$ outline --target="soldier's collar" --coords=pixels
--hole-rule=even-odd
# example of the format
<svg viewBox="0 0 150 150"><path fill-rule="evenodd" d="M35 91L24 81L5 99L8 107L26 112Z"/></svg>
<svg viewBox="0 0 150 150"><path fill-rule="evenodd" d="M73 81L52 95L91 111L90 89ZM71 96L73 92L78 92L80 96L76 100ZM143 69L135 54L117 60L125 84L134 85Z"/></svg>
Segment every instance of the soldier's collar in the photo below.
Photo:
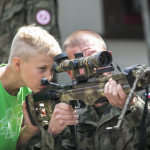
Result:
<svg viewBox="0 0 150 150"><path fill-rule="evenodd" d="M99 119L97 113L97 111L96 111L94 106L86 106L88 107L84 107L81 112L79 118L79 123L90 124L91 124L97 127L98 125Z"/></svg>
<svg viewBox="0 0 150 150"><path fill-rule="evenodd" d="M92 124L97 127L100 124L102 124L107 121L115 117L115 116L119 116L121 111L120 110L120 109L114 106L112 106L109 102L108 104L105 111L100 120L100 123L99 121L98 114L97 116L97 111L96 111L94 106L88 106L83 108L80 113L79 118L79 123L90 124Z"/></svg>
<svg viewBox="0 0 150 150"><path fill-rule="evenodd" d="M115 117L120 115L121 111L118 107L113 106L109 103L107 106L105 111L100 120L100 124L102 124L107 121Z"/></svg>

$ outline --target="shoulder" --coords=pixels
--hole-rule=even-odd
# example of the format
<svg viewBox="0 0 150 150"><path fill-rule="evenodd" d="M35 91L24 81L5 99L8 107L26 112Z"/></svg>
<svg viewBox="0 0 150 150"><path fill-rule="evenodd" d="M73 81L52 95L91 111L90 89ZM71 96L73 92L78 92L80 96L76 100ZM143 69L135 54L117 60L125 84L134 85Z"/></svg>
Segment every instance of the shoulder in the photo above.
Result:
<svg viewBox="0 0 150 150"><path fill-rule="evenodd" d="M22 92L27 93L25 94L30 94L32 92L31 89L30 89L27 87L22 87Z"/></svg>
<svg viewBox="0 0 150 150"><path fill-rule="evenodd" d="M6 69L6 64L1 64L0 67L0 80L3 75Z"/></svg>

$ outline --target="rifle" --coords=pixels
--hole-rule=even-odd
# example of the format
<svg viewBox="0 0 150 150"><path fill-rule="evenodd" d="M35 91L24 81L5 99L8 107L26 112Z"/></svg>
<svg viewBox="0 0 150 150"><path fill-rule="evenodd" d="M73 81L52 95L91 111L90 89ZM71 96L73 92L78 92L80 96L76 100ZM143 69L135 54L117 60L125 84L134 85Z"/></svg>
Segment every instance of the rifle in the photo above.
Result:
<svg viewBox="0 0 150 150"><path fill-rule="evenodd" d="M145 65L136 65L123 69L121 73L108 75L104 76L103 73L113 71L114 67L112 63L112 57L109 51L103 51L98 53L95 53L88 57L83 57L83 53L79 53L75 54L75 60L68 60L68 56L67 53L62 53L54 57L55 62L53 66L54 71L58 73L70 70L72 70L73 74L73 79L71 83L65 84L55 84L50 82L46 79L42 79L41 82L44 85L50 84L56 86L56 90L52 90L50 89L41 91L37 93L33 93L26 96L26 100L27 108L29 115L31 121L33 125L37 125L41 129L41 123L48 123L50 120L52 112L53 111L52 107L54 101L58 102L63 102L71 105L75 108L77 99L81 101L87 106L93 105L96 103L102 102L105 100L104 87L110 78L117 81L118 84L121 84L123 89L125 93L129 94L127 100L120 116L119 117L118 125L107 129L113 129L113 128L117 129L119 128L126 111L129 103L134 91L138 91L144 89L149 86L150 82L150 67L146 67ZM37 115L36 112L35 103L43 102L45 107L46 115L42 116ZM79 69L84 68L85 74L80 75ZM93 70L96 68L96 71Z"/></svg>

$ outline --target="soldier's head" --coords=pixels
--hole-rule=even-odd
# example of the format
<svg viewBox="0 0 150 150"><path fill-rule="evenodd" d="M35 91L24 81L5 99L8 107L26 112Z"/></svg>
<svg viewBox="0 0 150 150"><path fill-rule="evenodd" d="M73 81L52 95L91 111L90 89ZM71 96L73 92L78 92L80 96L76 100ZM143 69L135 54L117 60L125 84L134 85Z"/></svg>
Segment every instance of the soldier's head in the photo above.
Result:
<svg viewBox="0 0 150 150"><path fill-rule="evenodd" d="M29 26L25 26L20 28L17 33L13 40L11 47L10 56L9 55L8 65L12 66L12 67L16 72L20 73L21 78L24 83L23 87L24 86L27 86L32 90L35 92L39 91L39 88L43 86L39 86L42 78L46 78L51 81L53 73L52 72L52 68L54 61L53 62L53 57L58 54L62 52L59 45L57 41L46 31L40 27L34 26L36 25L31 25Z"/></svg>
<svg viewBox="0 0 150 150"><path fill-rule="evenodd" d="M83 52L83 56L86 57L90 56L91 55L96 52L105 51L107 49L106 46L106 45L102 38L96 33L92 31L88 30L79 30L73 33L68 37L64 43L64 51L68 53L69 59L75 59L74 54L77 53ZM73 79L73 76L71 71L66 72L68 73L71 79ZM82 74L84 73L84 69L80 69L80 74Z"/></svg>

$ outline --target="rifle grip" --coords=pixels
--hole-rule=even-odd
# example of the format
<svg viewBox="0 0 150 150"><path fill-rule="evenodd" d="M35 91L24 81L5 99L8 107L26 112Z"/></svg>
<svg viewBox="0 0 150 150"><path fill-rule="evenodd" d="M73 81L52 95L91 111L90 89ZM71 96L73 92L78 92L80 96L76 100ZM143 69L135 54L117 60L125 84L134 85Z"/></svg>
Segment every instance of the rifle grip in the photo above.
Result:
<svg viewBox="0 0 150 150"><path fill-rule="evenodd" d="M77 101L75 100L71 100L70 102L69 100L69 105L71 105L74 110L76 105L77 107Z"/></svg>
<svg viewBox="0 0 150 150"><path fill-rule="evenodd" d="M32 125L36 126L36 124L31 114L29 106L29 102L28 97L30 95L27 95L25 99L27 111L29 116L30 122L31 120Z"/></svg>

